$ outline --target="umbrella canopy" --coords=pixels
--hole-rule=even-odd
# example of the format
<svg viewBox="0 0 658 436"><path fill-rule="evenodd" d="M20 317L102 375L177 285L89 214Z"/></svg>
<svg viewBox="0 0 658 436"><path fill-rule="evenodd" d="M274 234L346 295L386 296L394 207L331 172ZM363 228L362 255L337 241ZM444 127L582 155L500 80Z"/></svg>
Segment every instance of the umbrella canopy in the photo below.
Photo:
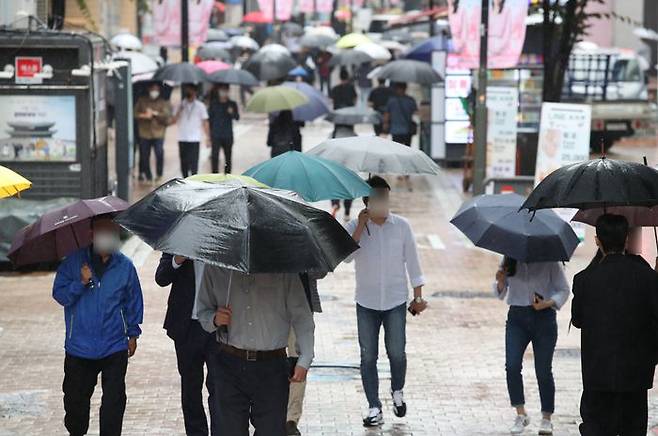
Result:
<svg viewBox="0 0 658 436"><path fill-rule="evenodd" d="M205 44L198 48L196 54L199 59L204 60L219 60L227 62L231 61L232 57L229 51L225 48L218 44L213 42Z"/></svg>
<svg viewBox="0 0 658 436"><path fill-rule="evenodd" d="M229 36L227 33L220 29L210 28L207 33L206 41L210 42L211 41L217 41L224 42L229 41Z"/></svg>
<svg viewBox="0 0 658 436"><path fill-rule="evenodd" d="M305 122L314 120L326 114L330 111L330 107L329 102L325 96L318 90L312 86L304 82L284 82L283 86L293 88L304 94L308 98L308 103L297 107L293 109L293 118L297 121L303 121Z"/></svg>
<svg viewBox="0 0 658 436"><path fill-rule="evenodd" d="M381 122L381 115L376 111L372 109L359 106L352 106L331 111L326 117L327 121L337 124L347 125L366 124L376 124Z"/></svg>
<svg viewBox="0 0 658 436"><path fill-rule="evenodd" d="M292 36L299 36L303 34L304 32L303 28L300 24L293 22L288 21L290 22L285 22L281 27L282 32L285 34Z"/></svg>
<svg viewBox="0 0 658 436"><path fill-rule="evenodd" d="M620 206L616 207L610 207L579 210L572 219L572 221L580 222L595 226L598 218L604 214L608 214L621 215L625 217L631 227L647 227L658 226L658 206L653 207L633 206Z"/></svg>
<svg viewBox="0 0 658 436"><path fill-rule="evenodd" d="M308 72L301 66L297 66L288 72L288 76L297 77L306 77L308 76Z"/></svg>
<svg viewBox="0 0 658 436"><path fill-rule="evenodd" d="M516 194L498 194L496 195L482 195L465 202L450 222L469 238L476 246L487 249L523 262L568 261L579 243L578 238L569 224L552 211L546 210L541 211L534 216L526 212L518 211L525 198Z"/></svg>
<svg viewBox="0 0 658 436"><path fill-rule="evenodd" d="M32 182L10 169L0 165L0 198L10 197L20 193L22 191L31 188Z"/></svg>
<svg viewBox="0 0 658 436"><path fill-rule="evenodd" d="M604 157L562 167L547 176L542 182L537 185L523 205L525 209L534 210L548 208L575 208L579 209L604 208L615 206L642 206L649 207L658 205L658 171L651 167L639 163L609 159Z"/></svg>
<svg viewBox="0 0 658 436"><path fill-rule="evenodd" d="M302 47L317 48L324 49L329 46L336 42L336 37L320 33L308 33L301 37L299 42Z"/></svg>
<svg viewBox="0 0 658 436"><path fill-rule="evenodd" d="M46 213L33 223L23 228L14 238L8 256L15 266L25 265L43 262L52 262L57 261L79 249L90 245L92 241L91 226L91 219L96 216L115 213L125 210L129 205L125 201L113 196L108 196L94 199L81 200L66 206L52 210Z"/></svg>
<svg viewBox="0 0 658 436"><path fill-rule="evenodd" d="M258 50L260 46L257 41L250 37L242 35L231 37L230 41L234 46L244 50L250 50L254 51Z"/></svg>
<svg viewBox="0 0 658 436"><path fill-rule="evenodd" d="M291 110L297 107L308 103L308 98L302 93L296 89L284 86L273 86L263 88L254 93L247 103L246 108L247 111L263 113L267 113L285 110Z"/></svg>
<svg viewBox="0 0 658 436"><path fill-rule="evenodd" d="M251 186L265 188L270 187L251 177L243 175L228 174L210 173L205 174L196 174L188 177L184 180L203 182L237 184L245 186Z"/></svg>
<svg viewBox="0 0 658 436"><path fill-rule="evenodd" d="M153 77L153 80L160 81L170 81L178 84L185 83L199 83L207 80L207 76L203 70L195 65L188 63L176 63L174 64L168 64L157 70Z"/></svg>
<svg viewBox="0 0 658 436"><path fill-rule="evenodd" d="M370 55L364 52L355 50L346 50L337 53L330 59L329 64L331 67L338 66L355 66L370 62L374 60Z"/></svg>
<svg viewBox="0 0 658 436"><path fill-rule="evenodd" d="M109 42L121 50L141 50L143 46L140 39L134 35L126 32L115 35Z"/></svg>
<svg viewBox="0 0 658 436"><path fill-rule="evenodd" d="M268 54L291 55L290 50L284 46L280 44L275 43L271 43L263 46L257 52L263 54Z"/></svg>
<svg viewBox="0 0 658 436"><path fill-rule="evenodd" d="M259 86L259 81L251 73L245 70L232 68L227 68L229 69L220 70L208 75L208 79L210 82L248 86Z"/></svg>
<svg viewBox="0 0 658 436"><path fill-rule="evenodd" d="M334 38L335 40L339 38L333 27L326 25L314 25L312 26L306 26L305 31L306 34L320 34L328 36Z"/></svg>
<svg viewBox="0 0 658 436"><path fill-rule="evenodd" d="M150 73L154 73L158 68L158 64L150 57L140 52L132 51L121 51L113 54L112 58L115 60L120 59L125 59L129 61L131 65L131 75L140 75Z"/></svg>
<svg viewBox="0 0 658 436"><path fill-rule="evenodd" d="M440 170L436 163L423 152L395 142L376 136L355 136L343 138L327 140L307 152L308 154L318 156L338 162L354 171L381 174L426 174L437 175Z"/></svg>
<svg viewBox="0 0 658 436"><path fill-rule="evenodd" d="M175 179L156 189L116 218L117 222L138 236L156 250L178 254L195 260L246 273L296 273L308 271L326 272L332 270L358 247L341 225L326 212L312 207L290 196L289 192L245 186L238 186L198 182Z"/></svg>
<svg viewBox="0 0 658 436"><path fill-rule="evenodd" d="M412 47L409 51L404 54L404 58L429 63L431 63L431 57L433 52L444 49L444 36L437 36L428 39Z"/></svg>
<svg viewBox="0 0 658 436"><path fill-rule="evenodd" d="M284 54L275 51L265 52L261 50L252 56L242 67L251 73L260 80L265 81L286 77L289 71L297 66L297 62L288 54Z"/></svg>
<svg viewBox="0 0 658 436"><path fill-rule="evenodd" d="M390 60L392 56L389 50L378 44L373 42L368 42L366 43L362 43L358 45L354 48L355 51L359 51L367 54L375 60L378 61L386 61Z"/></svg>
<svg viewBox="0 0 658 436"><path fill-rule="evenodd" d="M340 38L336 43L336 47L346 49L355 47L360 44L365 43L371 42L370 38L368 38L365 34L359 33L350 33Z"/></svg>
<svg viewBox="0 0 658 436"><path fill-rule="evenodd" d="M381 67L374 75L375 78L383 78L395 82L407 82L429 85L442 81L440 76L429 64L414 60L395 60Z"/></svg>
<svg viewBox="0 0 658 436"><path fill-rule="evenodd" d="M218 71L225 70L231 68L231 65L228 64L221 61L215 60L206 60L196 64L196 66L203 70L208 75Z"/></svg>
<svg viewBox="0 0 658 436"><path fill-rule="evenodd" d="M266 16L263 12L259 10L260 11L253 11L243 16L242 22L246 23L259 24L264 24L271 23L272 19Z"/></svg>
<svg viewBox="0 0 658 436"><path fill-rule="evenodd" d="M383 40L378 43L383 47L391 51L395 51L399 52L404 51L408 48L406 45L399 43L401 42L390 40Z"/></svg>
<svg viewBox="0 0 658 436"><path fill-rule="evenodd" d="M272 187L296 192L306 200L312 202L333 199L351 199L370 195L370 186L361 179L357 174L345 167L333 161L295 151L289 151L246 170L244 174Z"/></svg>

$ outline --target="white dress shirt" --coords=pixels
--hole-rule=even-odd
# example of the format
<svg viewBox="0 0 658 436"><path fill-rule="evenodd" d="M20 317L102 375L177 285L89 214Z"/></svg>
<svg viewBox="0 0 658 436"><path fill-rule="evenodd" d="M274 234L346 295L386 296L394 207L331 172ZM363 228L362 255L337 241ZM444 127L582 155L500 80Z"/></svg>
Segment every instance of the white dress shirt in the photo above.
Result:
<svg viewBox="0 0 658 436"><path fill-rule="evenodd" d="M345 262L355 261L356 281L356 302L361 306L369 309L385 311L391 309L407 302L409 297L409 281L414 288L426 284L421 269L414 235L410 225L406 219L390 213L382 226L369 221L367 227L363 232L359 244L360 248L349 257ZM359 221L355 219L349 222L346 227L348 233L353 234Z"/></svg>
<svg viewBox="0 0 658 436"><path fill-rule="evenodd" d="M193 264L195 276L195 294L193 308L191 318L198 321L198 301L199 291L201 284L203 276L204 268L205 264L197 261L193 261ZM178 269L181 265L175 262L175 255L172 259L172 265L174 269Z"/></svg>
<svg viewBox="0 0 658 436"><path fill-rule="evenodd" d="M565 304L569 297L570 287L565 274L564 269L559 262L544 262L528 263L517 261L516 272L514 276L505 278L505 286L501 292L498 292L497 284L495 281L493 286L495 295L501 300L506 298L507 304L511 306L528 306L532 305L536 293L546 299L552 299L555 303L553 307L557 311Z"/></svg>
<svg viewBox="0 0 658 436"><path fill-rule="evenodd" d="M208 115L206 107L201 101L197 100L190 102L186 99L181 102L180 109L180 114L178 120L178 141L183 142L201 142L204 130L203 127L203 122L208 119Z"/></svg>

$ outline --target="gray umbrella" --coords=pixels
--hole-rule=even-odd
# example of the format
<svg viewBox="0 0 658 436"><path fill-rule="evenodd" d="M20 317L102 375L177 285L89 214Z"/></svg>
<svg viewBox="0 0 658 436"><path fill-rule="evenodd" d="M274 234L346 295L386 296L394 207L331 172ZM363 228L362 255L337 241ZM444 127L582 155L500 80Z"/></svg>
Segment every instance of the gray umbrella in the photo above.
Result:
<svg viewBox="0 0 658 436"><path fill-rule="evenodd" d="M229 36L226 32L220 29L216 29L210 28L212 29L208 29L206 40L207 41L219 41L223 42L228 41L230 37Z"/></svg>
<svg viewBox="0 0 658 436"><path fill-rule="evenodd" d="M366 53L362 51L354 50L350 49L350 50L341 51L333 56L328 64L332 67L340 65L341 66L357 66L366 63L371 62L374 60L371 56Z"/></svg>
<svg viewBox="0 0 658 436"><path fill-rule="evenodd" d="M268 51L262 52L260 51L255 54L244 64L243 68L251 73L260 80L265 81L286 77L289 71L297 66L295 60L289 55L275 51Z"/></svg>
<svg viewBox="0 0 658 436"><path fill-rule="evenodd" d="M301 46L306 47L315 48L319 48L323 49L335 43L337 39L328 35L317 33L312 33L310 34L306 34L301 38L299 42Z"/></svg>
<svg viewBox="0 0 658 436"><path fill-rule="evenodd" d="M178 84L185 83L199 83L208 79L204 71L195 65L185 62L183 63L167 64L156 71L152 79L154 81L170 81Z"/></svg>
<svg viewBox="0 0 658 436"><path fill-rule="evenodd" d="M230 69L220 70L213 73L208 76L208 80L213 83L218 83L251 86L259 86L259 81L252 74L247 71L239 69L229 68Z"/></svg>
<svg viewBox="0 0 658 436"><path fill-rule="evenodd" d="M354 171L381 174L427 174L434 175L439 173L439 168L434 161L421 151L377 136L355 136L328 140L311 149L307 153L338 162Z"/></svg>
<svg viewBox="0 0 658 436"><path fill-rule="evenodd" d="M227 62L232 62L232 57L230 53L227 49L217 46L213 44L205 44L200 47L197 51L197 56L202 60L219 60Z"/></svg>
<svg viewBox="0 0 658 436"><path fill-rule="evenodd" d="M499 194L497 195L482 195L465 202L450 222L466 235L476 246L525 262L568 261L580 242L570 225L551 210L540 210L534 215L525 211L518 212L525 198L516 194Z"/></svg>
<svg viewBox="0 0 658 436"><path fill-rule="evenodd" d="M362 124L376 124L381 122L381 115L375 110L358 106L351 106L332 111L326 116L326 120L334 123L335 124L351 125Z"/></svg>
<svg viewBox="0 0 658 436"><path fill-rule="evenodd" d="M383 66L373 74L374 78L380 78L387 79L393 82L416 83L424 85L429 85L443 81L440 75L427 63L414 60L395 60Z"/></svg>

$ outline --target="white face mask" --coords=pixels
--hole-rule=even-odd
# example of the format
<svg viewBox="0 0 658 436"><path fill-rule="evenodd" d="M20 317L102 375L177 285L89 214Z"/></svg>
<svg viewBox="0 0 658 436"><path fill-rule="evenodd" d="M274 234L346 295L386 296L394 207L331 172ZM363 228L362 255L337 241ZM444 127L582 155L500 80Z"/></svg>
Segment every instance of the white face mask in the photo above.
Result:
<svg viewBox="0 0 658 436"><path fill-rule="evenodd" d="M150 92L149 90L149 95L152 100L156 100L159 97L160 93L158 90L151 90Z"/></svg>
<svg viewBox="0 0 658 436"><path fill-rule="evenodd" d="M120 249L121 243L120 238L118 232L104 231L98 231L94 232L93 239L93 247L95 252L99 254L106 254L104 255L112 254L116 252Z"/></svg>

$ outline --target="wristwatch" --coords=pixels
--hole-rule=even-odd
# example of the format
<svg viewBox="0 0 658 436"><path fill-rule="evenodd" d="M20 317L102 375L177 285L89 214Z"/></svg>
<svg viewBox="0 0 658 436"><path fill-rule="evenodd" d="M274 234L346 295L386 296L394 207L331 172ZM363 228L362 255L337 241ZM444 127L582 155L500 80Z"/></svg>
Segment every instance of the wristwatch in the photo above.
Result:
<svg viewBox="0 0 658 436"><path fill-rule="evenodd" d="M424 298L423 300L422 296L417 296L419 297L415 297L413 301L417 304L420 304L424 302Z"/></svg>

